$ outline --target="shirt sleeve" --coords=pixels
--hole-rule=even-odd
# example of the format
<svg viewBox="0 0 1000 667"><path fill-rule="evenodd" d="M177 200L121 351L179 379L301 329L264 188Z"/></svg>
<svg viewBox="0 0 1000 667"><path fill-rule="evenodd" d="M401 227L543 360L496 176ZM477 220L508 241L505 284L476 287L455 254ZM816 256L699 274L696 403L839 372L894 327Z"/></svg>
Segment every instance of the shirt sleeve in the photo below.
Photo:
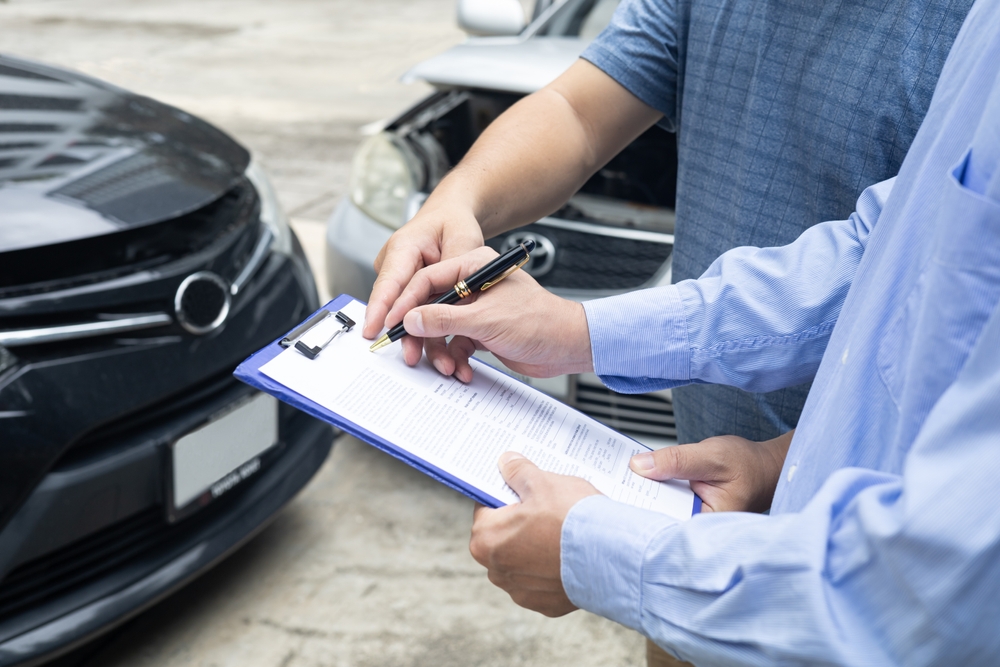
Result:
<svg viewBox="0 0 1000 667"><path fill-rule="evenodd" d="M624 393L642 393L692 383L724 384L755 392L765 392L809 382L815 374L866 246L895 179L891 179L867 188L857 202L857 209L847 220L827 222L810 228L788 246L765 248L739 247L720 256L699 279L584 303L590 334L595 371L609 388Z"/></svg>
<svg viewBox="0 0 1000 667"><path fill-rule="evenodd" d="M683 659L699 664L934 665L992 665L1000 653L1000 509L994 499L1000 464L997 436L1000 431L1000 306L995 307L960 373L932 408L906 458L901 477L854 467L836 471L801 512L769 516L740 513L703 514L681 523L596 496L575 504L564 524L562 536L562 580L572 602L638 630Z"/></svg>
<svg viewBox="0 0 1000 667"><path fill-rule="evenodd" d="M661 124L669 131L676 131L678 70L677 13L676 0L626 0L620 4L607 28L585 49L581 56L602 70L645 103L664 114Z"/></svg>

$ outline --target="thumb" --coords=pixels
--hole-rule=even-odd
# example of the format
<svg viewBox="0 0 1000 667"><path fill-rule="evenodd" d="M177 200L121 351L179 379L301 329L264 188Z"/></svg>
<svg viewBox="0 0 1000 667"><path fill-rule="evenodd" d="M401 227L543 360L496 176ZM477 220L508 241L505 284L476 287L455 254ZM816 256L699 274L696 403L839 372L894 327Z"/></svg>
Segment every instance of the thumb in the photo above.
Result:
<svg viewBox="0 0 1000 667"><path fill-rule="evenodd" d="M503 453L499 460L499 469L504 480L519 497L523 503L530 494L534 479L541 473L536 465L519 453L511 451Z"/></svg>
<svg viewBox="0 0 1000 667"><path fill-rule="evenodd" d="M717 457L710 454L705 448L694 445L678 445L665 447L655 451L636 454L630 461L630 468L636 473L644 477L659 481L674 479L706 481L713 479L720 471L721 465Z"/></svg>
<svg viewBox="0 0 1000 667"><path fill-rule="evenodd" d="M437 338L455 335L461 335L476 339L479 328L478 323L470 316L469 308L465 306L443 305L427 305L410 310L404 317L403 324L408 334L425 338Z"/></svg>

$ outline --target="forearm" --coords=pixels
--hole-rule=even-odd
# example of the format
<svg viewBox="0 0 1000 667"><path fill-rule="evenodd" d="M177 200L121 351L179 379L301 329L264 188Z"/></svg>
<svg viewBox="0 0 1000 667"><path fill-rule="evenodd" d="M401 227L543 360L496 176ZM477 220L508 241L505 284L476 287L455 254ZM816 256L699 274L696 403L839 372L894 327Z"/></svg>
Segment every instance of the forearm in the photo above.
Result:
<svg viewBox="0 0 1000 667"><path fill-rule="evenodd" d="M534 221L554 211L576 192L596 170L662 116L589 62L579 60L549 86L517 103L487 128L455 169L436 188L416 216L396 232L383 247L373 265L379 274L373 287L363 329L363 335L372 339L383 326L394 326L399 320L385 320L398 295L419 269L482 247L484 239Z"/></svg>
<svg viewBox="0 0 1000 667"><path fill-rule="evenodd" d="M493 122L477 140L460 163L437 187L424 205L427 210L462 208L470 212L479 222L486 238L536 220L555 211L573 195L593 173L655 121L660 114L645 105L593 65L581 59L550 85L518 102Z"/></svg>
<svg viewBox="0 0 1000 667"><path fill-rule="evenodd" d="M572 603L635 628L697 664L992 664L1000 649L995 601L1000 590L1000 510L988 497L995 486L1000 457L996 444L1000 421L995 399L1000 393L1000 308L995 308L960 372L928 410L897 474L860 467L843 467L831 474L801 511L769 516L730 512L697 516L681 525L664 516L598 498L585 498L570 509L561 533L562 580ZM899 446L878 441L874 427L868 447ZM831 439L845 436L836 431L825 434Z"/></svg>
<svg viewBox="0 0 1000 667"><path fill-rule="evenodd" d="M615 391L643 392L695 382L724 384L752 391L770 391L808 381L815 373L876 221L893 183L887 181L867 189L858 202L858 210L847 220L824 223L808 229L794 243L778 248L736 248L719 257L700 279L585 303L596 372Z"/></svg>
<svg viewBox="0 0 1000 667"><path fill-rule="evenodd" d="M424 207L461 207L469 210L480 224L486 239L505 231L534 221L558 209L586 180L596 168L594 154L580 125L574 122L574 114L559 94L547 89L520 101L493 122L475 143L461 162L438 186L427 201Z"/></svg>

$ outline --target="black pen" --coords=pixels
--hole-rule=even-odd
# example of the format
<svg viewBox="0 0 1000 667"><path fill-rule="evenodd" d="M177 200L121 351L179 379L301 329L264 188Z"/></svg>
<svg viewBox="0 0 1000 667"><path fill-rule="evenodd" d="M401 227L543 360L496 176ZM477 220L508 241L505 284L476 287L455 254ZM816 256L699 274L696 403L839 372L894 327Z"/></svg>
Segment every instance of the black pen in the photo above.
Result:
<svg viewBox="0 0 1000 667"><path fill-rule="evenodd" d="M535 245L535 240L527 239L521 243L503 254L464 280L460 280L451 290L431 302L431 304L452 304L477 292L486 290L498 283L527 262ZM392 328L369 347L372 352L400 339L406 334L402 321Z"/></svg>

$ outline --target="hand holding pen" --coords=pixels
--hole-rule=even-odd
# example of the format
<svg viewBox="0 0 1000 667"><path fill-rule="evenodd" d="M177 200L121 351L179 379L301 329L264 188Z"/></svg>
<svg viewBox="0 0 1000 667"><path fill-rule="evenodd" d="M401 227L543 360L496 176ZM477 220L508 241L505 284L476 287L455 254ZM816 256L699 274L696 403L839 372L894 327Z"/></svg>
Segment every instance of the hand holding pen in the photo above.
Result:
<svg viewBox="0 0 1000 667"><path fill-rule="evenodd" d="M491 351L513 370L536 377L549 377L565 373L586 371L592 368L590 345L585 315L580 304L557 297L543 288L524 271L515 270L508 274L502 285L473 292L461 305L427 304L432 295L448 291L464 278L467 287L477 271L497 255L491 248L483 247L464 255L429 266L417 272L390 310L388 321L403 321L407 335L401 337L406 364L415 365L424 352L440 373L468 382L474 376L468 359L478 348ZM447 345L444 336L454 336Z"/></svg>
<svg viewBox="0 0 1000 667"><path fill-rule="evenodd" d="M453 304L476 293L487 290L501 281L526 263L530 258L530 252L535 248L535 240L528 239L488 263L467 278L456 282L451 289L430 303L433 304ZM403 337L407 333L401 321L372 344L370 348L373 352Z"/></svg>

